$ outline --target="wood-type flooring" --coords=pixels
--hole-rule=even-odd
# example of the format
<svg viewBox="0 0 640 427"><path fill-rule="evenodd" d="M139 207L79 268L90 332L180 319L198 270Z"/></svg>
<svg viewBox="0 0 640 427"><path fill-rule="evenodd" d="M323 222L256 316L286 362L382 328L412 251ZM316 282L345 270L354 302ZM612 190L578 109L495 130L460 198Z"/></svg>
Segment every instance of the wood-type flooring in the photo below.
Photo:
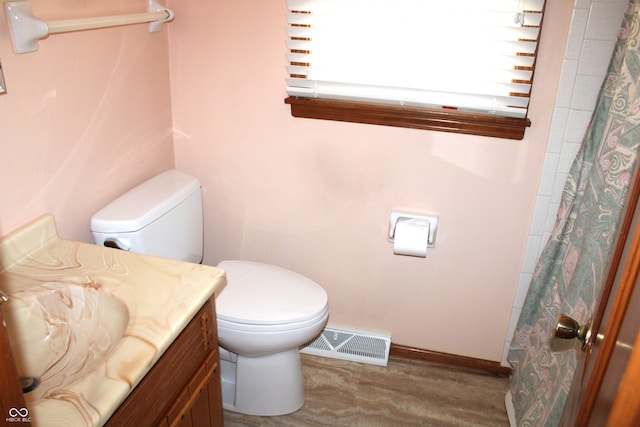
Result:
<svg viewBox="0 0 640 427"><path fill-rule="evenodd" d="M295 427L396 427L433 426L437 427L458 426L478 427L483 426L498 426L505 427L509 425L504 403L504 397L508 388L508 379L479 371L401 358L390 358L388 366L383 367L310 355L301 354L305 380L306 400L303 408L292 414L273 417L259 417L243 415L228 411L224 413L225 427L256 427L260 426Z"/></svg>

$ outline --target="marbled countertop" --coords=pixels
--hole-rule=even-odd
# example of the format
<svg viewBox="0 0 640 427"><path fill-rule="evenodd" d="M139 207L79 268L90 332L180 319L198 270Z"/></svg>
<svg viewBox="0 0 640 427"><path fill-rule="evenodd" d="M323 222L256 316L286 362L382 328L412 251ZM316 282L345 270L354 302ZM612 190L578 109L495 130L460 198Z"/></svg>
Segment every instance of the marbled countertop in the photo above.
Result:
<svg viewBox="0 0 640 427"><path fill-rule="evenodd" d="M52 215L46 215L0 239L0 289L10 296L2 308L20 374L38 376L42 382L37 389L24 395L33 425L50 426L98 426L104 424L155 363L207 300L225 284L225 272L218 268L141 255L58 238Z"/></svg>

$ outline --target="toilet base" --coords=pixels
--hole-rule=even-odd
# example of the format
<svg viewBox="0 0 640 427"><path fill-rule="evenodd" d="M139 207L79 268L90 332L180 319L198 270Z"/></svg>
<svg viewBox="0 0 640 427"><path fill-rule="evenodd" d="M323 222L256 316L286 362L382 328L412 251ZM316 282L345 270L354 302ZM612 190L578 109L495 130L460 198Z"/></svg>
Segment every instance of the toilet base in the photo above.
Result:
<svg viewBox="0 0 640 427"><path fill-rule="evenodd" d="M249 415L266 416L274 416L288 414L296 411L303 406L305 397L302 371L299 350L295 348L284 352L257 357L247 357L235 354L222 349L221 354L221 369L223 400L224 409Z"/></svg>

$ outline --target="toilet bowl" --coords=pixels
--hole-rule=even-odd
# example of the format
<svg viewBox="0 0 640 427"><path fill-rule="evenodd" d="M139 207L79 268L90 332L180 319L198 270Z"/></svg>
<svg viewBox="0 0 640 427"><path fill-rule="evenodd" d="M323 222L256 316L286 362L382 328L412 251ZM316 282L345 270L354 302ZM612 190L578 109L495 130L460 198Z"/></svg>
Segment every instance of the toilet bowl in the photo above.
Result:
<svg viewBox="0 0 640 427"><path fill-rule="evenodd" d="M227 271L227 284L215 298L220 349L223 402L224 409L255 415L280 415L296 411L304 404L304 387L298 347L312 339L321 332L328 318L327 295L323 288L311 280L292 271L270 265L244 261L224 261L217 265ZM202 261L203 237L202 194L200 183L196 178L176 170L169 170L141 184L107 205L91 218L91 230L96 244L190 262Z"/></svg>
<svg viewBox="0 0 640 427"><path fill-rule="evenodd" d="M297 411L304 403L304 387L298 347L318 335L326 323L328 316L327 296L325 291L313 281L294 272L270 265L244 261L224 261L217 265L226 271L229 285L222 290L216 301L219 343L221 347L221 366L223 405L225 409L252 415L280 415Z"/></svg>

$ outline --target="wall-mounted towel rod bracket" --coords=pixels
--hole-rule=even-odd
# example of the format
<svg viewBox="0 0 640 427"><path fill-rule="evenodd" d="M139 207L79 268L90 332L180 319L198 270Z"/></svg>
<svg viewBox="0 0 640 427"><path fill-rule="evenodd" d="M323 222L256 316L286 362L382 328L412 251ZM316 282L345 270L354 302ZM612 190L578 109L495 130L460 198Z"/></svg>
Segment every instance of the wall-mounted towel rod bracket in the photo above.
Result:
<svg viewBox="0 0 640 427"><path fill-rule="evenodd" d="M5 8L15 52L20 53L32 52L38 50L39 45L38 41L52 34L135 24L144 23L149 23L149 32L155 32L160 31L163 23L173 20L174 12L170 9L164 7L155 0L148 0L148 12L144 13L63 20L45 22L34 18L29 0L5 2Z"/></svg>

